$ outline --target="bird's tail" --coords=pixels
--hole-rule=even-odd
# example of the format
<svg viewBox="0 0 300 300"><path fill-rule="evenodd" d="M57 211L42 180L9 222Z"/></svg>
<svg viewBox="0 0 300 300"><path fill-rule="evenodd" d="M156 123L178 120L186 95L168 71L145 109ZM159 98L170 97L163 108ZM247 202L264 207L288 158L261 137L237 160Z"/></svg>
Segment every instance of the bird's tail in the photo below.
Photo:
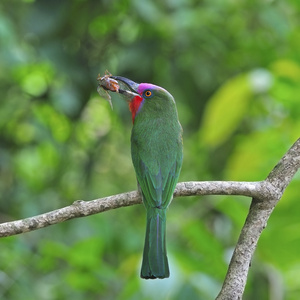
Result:
<svg viewBox="0 0 300 300"><path fill-rule="evenodd" d="M166 249L166 209L152 208L147 209L147 221L145 242L143 255L143 259L141 271L141 277L146 279L165 278L169 277L169 269L167 256Z"/></svg>

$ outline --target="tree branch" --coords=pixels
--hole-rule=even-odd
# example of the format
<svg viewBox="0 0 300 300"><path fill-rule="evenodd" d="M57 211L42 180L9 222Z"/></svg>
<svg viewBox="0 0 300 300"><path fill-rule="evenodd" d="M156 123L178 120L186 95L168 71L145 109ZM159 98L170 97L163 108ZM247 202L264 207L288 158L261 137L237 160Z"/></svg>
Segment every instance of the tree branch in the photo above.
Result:
<svg viewBox="0 0 300 300"><path fill-rule="evenodd" d="M219 181L185 182L178 183L174 193L174 197L204 195L241 195L251 197L252 201L249 212L231 260L226 277L221 290L216 300L235 300L242 299L251 260L262 231L266 226L268 220L275 206L281 198L284 191L290 182L300 166L300 140L299 138L283 157L264 181L252 182ZM133 191L116 195L89 201L78 200L69 206L36 216L20 220L0 224L0 237L5 237L27 232L42 228L75 218L87 216L94 214L125 206L129 206L142 203L140 195L137 191Z"/></svg>
<svg viewBox="0 0 300 300"><path fill-rule="evenodd" d="M142 203L141 197L137 191L129 192L88 201L77 200L69 206L39 215L20 220L0 224L0 237L5 237L23 233L46 227L52 225L60 223L64 221L80 217L83 217L99 213L118 208ZM261 190L262 182L226 182L222 181L210 182L202 181L204 182L184 182L178 183L174 192L174 197L204 195L242 195L250 197L254 197L258 196Z"/></svg>
<svg viewBox="0 0 300 300"><path fill-rule="evenodd" d="M293 177L300 168L300 140L299 138L283 157L267 177L266 180L261 183L265 188L265 192L253 197L249 212L242 230L237 244L234 251L227 273L226 277L221 290L216 300L237 300L242 298L252 257L263 229L266 227L269 218L274 208L282 196L285 189L288 185Z"/></svg>

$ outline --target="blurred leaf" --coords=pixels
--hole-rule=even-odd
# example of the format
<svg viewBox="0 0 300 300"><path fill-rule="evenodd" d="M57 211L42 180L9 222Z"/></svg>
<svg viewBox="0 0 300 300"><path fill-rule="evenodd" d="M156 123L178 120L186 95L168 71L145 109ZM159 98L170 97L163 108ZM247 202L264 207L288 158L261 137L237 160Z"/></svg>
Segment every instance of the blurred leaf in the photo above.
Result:
<svg viewBox="0 0 300 300"><path fill-rule="evenodd" d="M285 126L280 130L275 128L260 132L254 132L246 136L239 136L239 142L232 154L229 158L227 164L225 177L229 180L235 180L256 181L265 179L268 174L269 174L278 161L284 154L294 140L294 136L286 136Z"/></svg>
<svg viewBox="0 0 300 300"><path fill-rule="evenodd" d="M282 59L280 60L274 61L270 67L276 75L286 77L294 80L298 82L299 82L300 78L300 66L295 61L286 59Z"/></svg>
<svg viewBox="0 0 300 300"><path fill-rule="evenodd" d="M250 200L248 200L249 204L245 206L245 202L240 199L234 199L231 197L223 197L223 200L218 203L216 207L217 208L229 217L233 223L234 232L238 235L240 231L245 222L245 220L250 204Z"/></svg>
<svg viewBox="0 0 300 300"><path fill-rule="evenodd" d="M221 245L215 237L206 229L202 223L194 221L189 221L182 229L182 234L186 240L187 246L190 250L190 256L186 252L182 253L175 253L179 260L183 262L193 270L198 270L212 275L216 278L221 278L224 274L225 266L223 258L223 249Z"/></svg>
<svg viewBox="0 0 300 300"><path fill-rule="evenodd" d="M68 256L64 258L74 267L86 269L86 270L91 269L97 268L101 266L101 257L103 246L102 241L98 238L92 238L94 239L83 240L78 242L72 247L72 251L70 251L68 255Z"/></svg>
<svg viewBox="0 0 300 300"><path fill-rule="evenodd" d="M241 75L232 79L223 85L212 97L209 101L204 112L203 120L201 125L201 129L199 133L199 137L202 144L215 147L221 144L229 138L229 137L238 126L244 116L252 94L249 81L247 75Z"/></svg>

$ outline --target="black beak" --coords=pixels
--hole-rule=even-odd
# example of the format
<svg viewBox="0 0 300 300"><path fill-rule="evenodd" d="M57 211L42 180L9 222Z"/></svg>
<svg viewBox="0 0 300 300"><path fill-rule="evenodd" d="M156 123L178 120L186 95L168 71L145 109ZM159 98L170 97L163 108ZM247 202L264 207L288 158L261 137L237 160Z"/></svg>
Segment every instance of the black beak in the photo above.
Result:
<svg viewBox="0 0 300 300"><path fill-rule="evenodd" d="M126 96L130 96L132 97L138 95L138 88L139 84L127 78L120 76L111 76L109 77L113 79L119 81L123 83L124 84L120 85L119 93L123 94ZM130 90L124 89L122 87L127 88Z"/></svg>

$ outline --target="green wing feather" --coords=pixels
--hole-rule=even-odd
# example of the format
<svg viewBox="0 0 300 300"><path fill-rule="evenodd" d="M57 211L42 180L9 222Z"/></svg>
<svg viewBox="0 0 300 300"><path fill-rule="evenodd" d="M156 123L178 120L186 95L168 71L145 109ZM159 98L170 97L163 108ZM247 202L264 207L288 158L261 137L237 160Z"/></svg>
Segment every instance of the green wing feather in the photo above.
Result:
<svg viewBox="0 0 300 300"><path fill-rule="evenodd" d="M169 171L168 173L165 171L164 173L160 168L156 174L151 173L151 169L148 168L143 161L138 158L139 163L142 167L137 172L137 179L144 196L144 200L145 204L149 207L163 208L167 208L170 203L175 188L177 183L180 172L182 160L182 157L178 157L178 160L172 161L170 167L167 171Z"/></svg>
<svg viewBox="0 0 300 300"><path fill-rule="evenodd" d="M143 193L144 197L144 202L148 207L167 208L172 198L173 193L177 183L180 172L182 161L182 156L181 152L174 157L172 161L168 160L169 161L161 163L157 160L154 164L153 168L153 161L149 162L142 159L139 153L133 154L133 163L135 167L138 182Z"/></svg>

